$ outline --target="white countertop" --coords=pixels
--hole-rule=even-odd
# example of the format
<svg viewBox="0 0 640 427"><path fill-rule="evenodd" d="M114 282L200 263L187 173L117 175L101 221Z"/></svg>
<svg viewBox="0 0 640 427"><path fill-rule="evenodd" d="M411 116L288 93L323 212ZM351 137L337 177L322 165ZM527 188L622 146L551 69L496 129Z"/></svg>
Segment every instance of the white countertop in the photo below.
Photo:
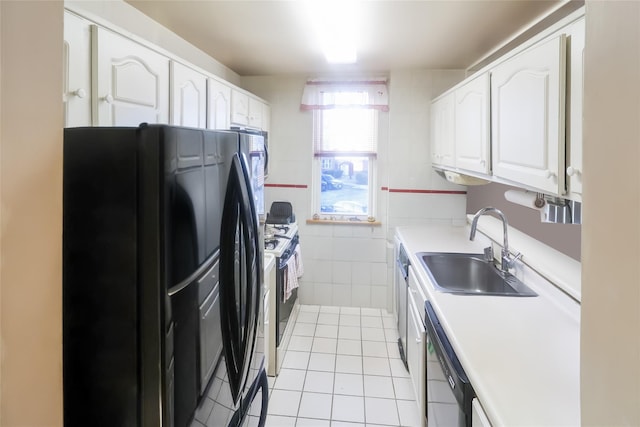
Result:
<svg viewBox="0 0 640 427"><path fill-rule="evenodd" d="M399 227L396 232L408 251L412 267L435 311L487 415L494 426L580 426L579 350L580 324L579 303L521 262L513 273L540 295L533 297L466 296L436 292L415 254L419 252L458 252L481 253L491 240L478 232L475 241L469 241L469 226L432 225L416 227ZM575 271L575 261L560 254L555 267L567 265L570 271ZM513 234L513 245L526 248L527 236ZM567 272L567 282L572 283L580 281ZM524 257L535 258L534 254L524 253Z"/></svg>

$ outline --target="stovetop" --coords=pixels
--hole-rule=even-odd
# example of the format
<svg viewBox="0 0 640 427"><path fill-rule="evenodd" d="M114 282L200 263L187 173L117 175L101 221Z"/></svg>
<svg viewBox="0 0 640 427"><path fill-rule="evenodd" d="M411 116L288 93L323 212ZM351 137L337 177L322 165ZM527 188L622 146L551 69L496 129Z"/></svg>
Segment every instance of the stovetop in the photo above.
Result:
<svg viewBox="0 0 640 427"><path fill-rule="evenodd" d="M289 244L292 238L297 234L298 228L297 223L291 223L284 225L286 224L279 225L269 224L266 226L274 229L273 238L265 238L265 253L271 253L278 257L282 254Z"/></svg>

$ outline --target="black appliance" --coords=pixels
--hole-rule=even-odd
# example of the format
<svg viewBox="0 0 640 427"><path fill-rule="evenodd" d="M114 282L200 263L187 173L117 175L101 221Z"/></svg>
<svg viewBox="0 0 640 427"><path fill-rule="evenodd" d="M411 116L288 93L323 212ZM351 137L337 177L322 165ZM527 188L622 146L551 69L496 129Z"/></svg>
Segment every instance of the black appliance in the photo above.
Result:
<svg viewBox="0 0 640 427"><path fill-rule="evenodd" d="M70 426L91 424L110 426L187 426L211 381L216 364L224 364L227 374L229 425L241 424L255 395L266 388L266 375L257 352L257 331L262 301L262 247L256 200L262 200L263 177L251 174L263 160L258 144L247 144L239 133L144 124L136 128L73 128L64 130L63 219L63 342L64 424ZM266 402L263 398L260 424L266 419Z"/></svg>
<svg viewBox="0 0 640 427"><path fill-rule="evenodd" d="M397 324L399 333L398 344L399 352L404 366L408 369L407 351L408 349L407 343L408 335L408 295L409 283L408 272L410 263L406 250L402 244L397 241L396 268L395 280L396 294L396 302Z"/></svg>
<svg viewBox="0 0 640 427"><path fill-rule="evenodd" d="M295 256L296 248L299 244L299 236L297 232L290 238L289 243L280 256L276 257L276 289L277 293L276 316L277 320L276 325L276 347L280 347L280 345L297 299L298 289L296 288L292 289L290 295L286 297L286 279L287 269L291 268L290 259Z"/></svg>
<svg viewBox="0 0 640 427"><path fill-rule="evenodd" d="M426 417L428 426L467 427L472 427L472 401L475 396L474 391L429 301L425 301L425 314L427 336L426 361Z"/></svg>
<svg viewBox="0 0 640 427"><path fill-rule="evenodd" d="M293 212L292 206L290 202L274 201L271 206L266 219L266 224L289 224L295 222L295 215Z"/></svg>

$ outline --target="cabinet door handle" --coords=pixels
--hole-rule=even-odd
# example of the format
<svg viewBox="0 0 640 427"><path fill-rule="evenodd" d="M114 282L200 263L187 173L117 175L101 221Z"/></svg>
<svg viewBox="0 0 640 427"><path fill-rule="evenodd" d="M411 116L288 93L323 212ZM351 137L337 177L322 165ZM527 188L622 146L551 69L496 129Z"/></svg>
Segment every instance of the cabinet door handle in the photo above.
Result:
<svg viewBox="0 0 640 427"><path fill-rule="evenodd" d="M555 177L555 173L554 173L550 170L546 170L545 175L546 178L549 179Z"/></svg>
<svg viewBox="0 0 640 427"><path fill-rule="evenodd" d="M108 104L112 104L114 99L113 99L112 95L108 94L102 99Z"/></svg>
<svg viewBox="0 0 640 427"><path fill-rule="evenodd" d="M80 88L72 92L73 95L79 98L85 98L86 96L86 92L84 89Z"/></svg>

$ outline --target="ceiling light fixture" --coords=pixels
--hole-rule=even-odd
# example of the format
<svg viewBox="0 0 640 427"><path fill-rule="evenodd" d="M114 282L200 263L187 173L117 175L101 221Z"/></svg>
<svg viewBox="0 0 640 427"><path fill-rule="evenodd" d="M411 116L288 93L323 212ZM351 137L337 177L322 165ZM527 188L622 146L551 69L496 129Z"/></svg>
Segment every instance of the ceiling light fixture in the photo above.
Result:
<svg viewBox="0 0 640 427"><path fill-rule="evenodd" d="M355 63L357 59L356 46L356 37L358 25L358 17L356 12L355 1L349 0L307 0L310 19L311 19L324 54L329 63L340 63L344 64Z"/></svg>

